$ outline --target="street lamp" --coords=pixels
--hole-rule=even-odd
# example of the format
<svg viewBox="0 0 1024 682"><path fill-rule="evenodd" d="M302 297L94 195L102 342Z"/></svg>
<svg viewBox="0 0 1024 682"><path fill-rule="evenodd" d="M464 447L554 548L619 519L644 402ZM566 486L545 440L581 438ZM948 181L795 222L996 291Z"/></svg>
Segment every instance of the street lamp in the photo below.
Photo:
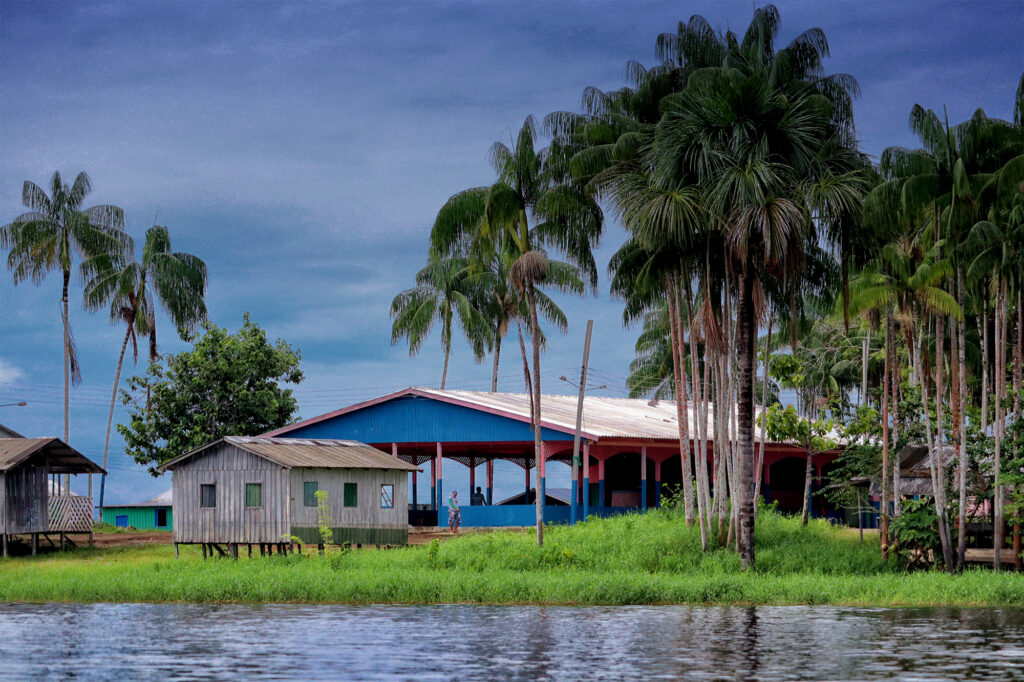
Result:
<svg viewBox="0 0 1024 682"><path fill-rule="evenodd" d="M23 406L27 406L27 402L25 401L19 401L19 402L4 404L0 405L0 407L17 406L21 407Z"/></svg>

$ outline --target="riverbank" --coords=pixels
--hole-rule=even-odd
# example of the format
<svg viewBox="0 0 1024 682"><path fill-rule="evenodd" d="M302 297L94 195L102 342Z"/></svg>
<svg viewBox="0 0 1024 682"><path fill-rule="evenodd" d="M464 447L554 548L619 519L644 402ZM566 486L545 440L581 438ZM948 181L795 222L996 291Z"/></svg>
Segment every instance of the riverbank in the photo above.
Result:
<svg viewBox="0 0 1024 682"><path fill-rule="evenodd" d="M182 547L181 559L174 560L172 547L162 544L77 550L70 553L0 560L0 601L274 603L456 603L610 605L641 604L710 604L904 606L1024 606L1024 575L976 568L956 577L932 572L905 575L879 558L877 541L860 542L855 534L818 521L803 529L797 520L764 513L757 521L758 570L741 574L737 555L725 550L701 553L698 533L675 516L661 512L594 520L576 527L548 527L544 548L537 548L532 532L508 531L469 535L430 545L389 550L364 549L322 558L307 554L247 559L202 561L197 547Z"/></svg>

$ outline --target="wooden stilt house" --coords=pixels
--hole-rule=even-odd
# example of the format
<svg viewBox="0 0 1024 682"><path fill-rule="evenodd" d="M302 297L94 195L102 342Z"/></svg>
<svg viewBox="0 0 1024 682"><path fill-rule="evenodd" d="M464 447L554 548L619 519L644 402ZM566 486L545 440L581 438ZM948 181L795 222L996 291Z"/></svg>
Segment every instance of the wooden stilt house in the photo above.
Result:
<svg viewBox="0 0 1024 682"><path fill-rule="evenodd" d="M51 475L105 473L102 469L86 457L57 438L0 438L0 540L3 556L7 555L9 537L16 535L31 535L33 554L37 550L39 534L60 533L62 544L66 533L92 533L92 504L90 498L55 489L60 493L52 496L48 480Z"/></svg>
<svg viewBox="0 0 1024 682"><path fill-rule="evenodd" d="M319 514L332 529L333 543L392 545L408 543L408 472L417 470L413 465L357 441L255 437L226 437L167 462L160 469L172 471L173 531L175 544L202 544L211 550L227 544L236 557L239 546L290 544L292 536L304 543L319 544Z"/></svg>

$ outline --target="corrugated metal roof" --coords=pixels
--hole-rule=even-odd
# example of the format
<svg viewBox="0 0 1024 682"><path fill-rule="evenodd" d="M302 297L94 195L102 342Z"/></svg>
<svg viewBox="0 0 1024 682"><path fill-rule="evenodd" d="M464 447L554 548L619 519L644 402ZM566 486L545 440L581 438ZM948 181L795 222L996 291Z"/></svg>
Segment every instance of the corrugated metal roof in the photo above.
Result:
<svg viewBox="0 0 1024 682"><path fill-rule="evenodd" d="M396 469L408 471L421 471L416 466L383 452L373 447L357 441L330 439L301 439L289 438L228 436L178 457L162 465L159 469L169 469L179 462L196 455L221 442L228 443L286 467L349 468Z"/></svg>
<svg viewBox="0 0 1024 682"><path fill-rule="evenodd" d="M0 471L6 471L35 456L46 456L51 473L105 473L102 469L76 450L57 438L0 438Z"/></svg>
<svg viewBox="0 0 1024 682"><path fill-rule="evenodd" d="M169 489L150 499L139 503L116 505L108 505L112 507L147 507L172 506L172 490Z"/></svg>

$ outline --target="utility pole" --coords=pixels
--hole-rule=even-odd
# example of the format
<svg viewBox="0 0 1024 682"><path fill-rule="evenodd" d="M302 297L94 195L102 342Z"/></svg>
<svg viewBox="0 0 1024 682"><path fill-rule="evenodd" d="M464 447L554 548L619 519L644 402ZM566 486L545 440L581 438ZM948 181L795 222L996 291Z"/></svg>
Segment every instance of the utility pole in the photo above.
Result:
<svg viewBox="0 0 1024 682"><path fill-rule="evenodd" d="M580 448L583 407L590 348L593 326L593 320L588 320L587 324L579 388L575 431L572 463L570 524L575 525L577 518L577 511L579 491ZM584 491L585 495L589 491Z"/></svg>

